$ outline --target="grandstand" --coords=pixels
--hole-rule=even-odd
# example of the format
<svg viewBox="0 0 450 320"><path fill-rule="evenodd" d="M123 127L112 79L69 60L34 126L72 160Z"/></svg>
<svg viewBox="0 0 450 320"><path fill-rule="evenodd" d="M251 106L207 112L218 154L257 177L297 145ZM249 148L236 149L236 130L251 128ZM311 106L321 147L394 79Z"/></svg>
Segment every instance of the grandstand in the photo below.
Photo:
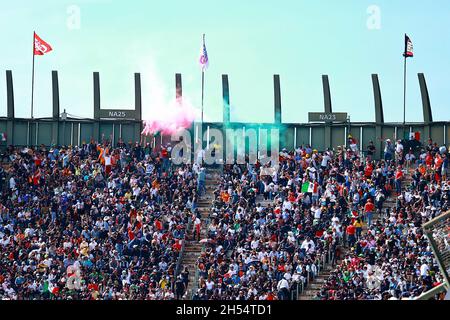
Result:
<svg viewBox="0 0 450 320"><path fill-rule="evenodd" d="M5 138L2 147L0 226L1 265L0 272L0 297L5 299L150 300L366 300L444 299L449 277L434 254L441 249L446 260L445 234L448 219L440 227L438 245L429 240L434 231L421 226L450 209L450 186L447 181L449 122L434 122L424 75L419 74L424 119L423 123L385 123L378 75L373 76L375 118L373 122L351 123L347 117L333 112L328 76L323 76L324 111L318 121L312 114L309 124L282 123L281 83L279 75L274 76L274 123L252 124L230 122L230 95L227 75L222 75L224 123L193 123L189 130L194 143L205 133L208 138L212 130L240 129L245 137L243 149L232 150L232 154L249 151L249 131L256 132L259 152L261 130L279 131L279 147L275 162L229 163L223 159L212 166L206 165L202 152L221 149L221 145L203 141L199 150L191 150L193 163L174 165L173 142L168 134L142 136L143 125L140 74L135 74L135 110L102 110L100 99L100 74L93 73L94 119L81 119L60 111L58 73L52 72L53 104L52 118L20 119L14 117L14 95L12 71L7 71L7 117L0 119L0 131ZM177 98L182 95L181 73L174 78Z"/></svg>

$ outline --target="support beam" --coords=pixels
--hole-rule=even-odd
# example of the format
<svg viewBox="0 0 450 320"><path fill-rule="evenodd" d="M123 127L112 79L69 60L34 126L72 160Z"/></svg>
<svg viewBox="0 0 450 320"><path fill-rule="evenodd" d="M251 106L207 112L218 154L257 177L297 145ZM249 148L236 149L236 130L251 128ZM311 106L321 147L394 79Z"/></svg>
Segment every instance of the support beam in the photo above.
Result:
<svg viewBox="0 0 450 320"><path fill-rule="evenodd" d="M422 105L423 109L424 121L427 124L433 122L433 118L432 113L430 100L427 86L424 74L419 72L418 76L422 99Z"/></svg>
<svg viewBox="0 0 450 320"><path fill-rule="evenodd" d="M177 101L178 99L182 98L183 94L182 85L182 75L179 73L178 72L175 76L176 93L176 97Z"/></svg>
<svg viewBox="0 0 450 320"><path fill-rule="evenodd" d="M6 73L7 96L7 133L6 131L7 137L7 145L12 145L13 143L14 121L15 117L14 102L14 92L13 85L12 70L7 70Z"/></svg>
<svg viewBox="0 0 450 320"><path fill-rule="evenodd" d="M230 99L229 86L228 75L222 75L222 79L223 99L223 124L227 126L230 122Z"/></svg>
<svg viewBox="0 0 450 320"><path fill-rule="evenodd" d="M94 119L99 120L100 118L101 99L100 98L100 79L99 72L94 72L93 75L93 87L94 107Z"/></svg>
<svg viewBox="0 0 450 320"><path fill-rule="evenodd" d="M278 75L274 75L274 107L275 111L274 116L275 124L281 124L282 122L281 116L282 112L281 107L282 109L281 102L281 95L280 80L280 76Z"/></svg>
<svg viewBox="0 0 450 320"><path fill-rule="evenodd" d="M142 99L141 80L141 74L139 73L135 73L135 109L136 119L140 121L142 120Z"/></svg>
<svg viewBox="0 0 450 320"><path fill-rule="evenodd" d="M134 123L135 137L135 141L139 142L141 137L141 133L143 129L142 124L142 99L141 78L141 74L139 73L135 73L134 77L135 83L135 111L137 123ZM113 137L114 135L114 126L113 124ZM112 144L114 143L114 139L113 138Z"/></svg>
<svg viewBox="0 0 450 320"><path fill-rule="evenodd" d="M324 99L324 109L325 113L332 113L332 106L331 93L330 88L328 75L323 75L322 78L323 89Z"/></svg>
<svg viewBox="0 0 450 320"><path fill-rule="evenodd" d="M424 74L423 73L419 73L418 75L420 90L421 91L422 103L424 122L424 132L423 143L426 143L429 138L431 138L431 124L433 121L431 106L428 90Z"/></svg>
<svg viewBox="0 0 450 320"><path fill-rule="evenodd" d="M58 72L56 71L52 71L52 105L53 109L52 116L53 120L52 125L52 144L53 144L57 145L59 140L59 127L60 109L59 86Z"/></svg>
<svg viewBox="0 0 450 320"><path fill-rule="evenodd" d="M13 83L12 72L13 71L10 70L6 71L7 96L7 118L10 119L14 119L15 117L14 102L14 96Z"/></svg>
<svg viewBox="0 0 450 320"><path fill-rule="evenodd" d="M382 157L382 151L384 146L383 142L381 138L382 134L382 126L384 123L384 113L380 86L379 79L377 74L372 74L372 80L374 96L375 116L375 126L376 136L373 140L376 151L375 158L378 159Z"/></svg>
<svg viewBox="0 0 450 320"><path fill-rule="evenodd" d="M53 120L58 120L60 116L60 106L59 91L59 87L58 72L56 71L52 71L52 92L53 112L52 114Z"/></svg>
<svg viewBox="0 0 450 320"><path fill-rule="evenodd" d="M377 124L381 124L384 123L384 115L383 108L382 99L379 81L378 76L377 74L372 74L372 80L374 96L375 114L375 120Z"/></svg>
<svg viewBox="0 0 450 320"><path fill-rule="evenodd" d="M324 96L324 109L325 113L332 113L332 105L330 87L329 83L329 79L327 75L322 75L323 92ZM330 148L331 148L331 127L329 123L328 123L326 124L325 125L325 149Z"/></svg>
<svg viewBox="0 0 450 320"><path fill-rule="evenodd" d="M94 120L95 120L93 132L94 136L93 137L94 141L99 141L100 130L99 126L100 118L100 110L101 106L100 91L100 79L99 72L94 72L93 75L93 82L94 110Z"/></svg>

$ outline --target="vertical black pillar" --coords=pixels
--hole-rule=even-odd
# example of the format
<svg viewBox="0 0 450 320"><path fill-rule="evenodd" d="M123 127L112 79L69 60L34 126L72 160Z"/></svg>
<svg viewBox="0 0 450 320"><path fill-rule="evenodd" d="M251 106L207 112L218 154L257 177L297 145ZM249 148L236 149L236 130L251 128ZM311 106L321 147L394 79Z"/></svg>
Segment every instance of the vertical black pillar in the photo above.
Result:
<svg viewBox="0 0 450 320"><path fill-rule="evenodd" d="M325 113L332 113L332 104L330 87L329 83L329 79L327 75L323 75L322 78L323 89L324 99L324 109Z"/></svg>
<svg viewBox="0 0 450 320"><path fill-rule="evenodd" d="M93 132L94 136L93 137L94 141L98 141L100 142L99 138L100 134L100 109L101 105L100 94L100 79L99 72L94 72L93 75L93 85L94 107L94 128Z"/></svg>
<svg viewBox="0 0 450 320"><path fill-rule="evenodd" d="M224 126L228 126L230 122L230 99L229 86L228 75L222 75L222 79L223 99L223 122Z"/></svg>
<svg viewBox="0 0 450 320"><path fill-rule="evenodd" d="M374 96L375 114L375 121L380 124L384 123L384 115L383 110L382 99L379 81L378 76L377 74L372 74L372 80Z"/></svg>
<svg viewBox="0 0 450 320"><path fill-rule="evenodd" d="M135 114L136 120L138 120L134 125L135 130L134 128L135 141L140 141L141 133L143 128L142 127L142 98L141 81L141 77L140 73L135 73L134 79L135 81Z"/></svg>
<svg viewBox="0 0 450 320"><path fill-rule="evenodd" d="M14 91L13 87L12 70L7 70L6 73L7 96L7 142L8 146L13 144L14 121L15 117L14 102Z"/></svg>
<svg viewBox="0 0 450 320"><path fill-rule="evenodd" d="M176 73L175 76L175 88L176 100L178 101L182 101L183 94L182 81L182 74L178 73ZM193 145L195 130L195 122L193 122L189 129L191 134L191 142L190 140L191 145Z"/></svg>
<svg viewBox="0 0 450 320"><path fill-rule="evenodd" d="M275 125L276 123L278 125L282 123L281 114L282 114L281 107L282 109L281 102L281 93L280 80L280 76L278 75L274 75L274 110L275 110L274 115Z"/></svg>
<svg viewBox="0 0 450 320"><path fill-rule="evenodd" d="M52 144L58 145L59 143L59 128L60 110L59 87L58 72L56 71L52 71L52 100L53 108L52 116L53 120L52 125Z"/></svg>
<svg viewBox="0 0 450 320"><path fill-rule="evenodd" d="M433 118L432 113L430 100L426 82L425 77L423 73L419 73L418 76L422 99L422 105L423 109L424 121L427 124L433 122Z"/></svg>
<svg viewBox="0 0 450 320"><path fill-rule="evenodd" d="M327 75L322 75L323 92L324 96L324 109L325 113L332 113L332 108L331 93L329 84L329 80ZM324 141L325 149L330 147L331 149L331 127L329 123L325 123L325 134Z"/></svg>
<svg viewBox="0 0 450 320"><path fill-rule="evenodd" d="M60 106L59 93L59 89L58 72L56 71L52 71L52 93L53 109L52 116L53 120L58 120L60 116Z"/></svg>
<svg viewBox="0 0 450 320"><path fill-rule="evenodd" d="M182 87L182 75L179 73L178 72L175 76L176 95L176 97L177 101L178 99L182 98L183 94Z"/></svg>
<svg viewBox="0 0 450 320"><path fill-rule="evenodd" d="M10 70L6 71L7 96L7 115L8 119L13 119L15 118L14 105L14 94L13 85L12 72L13 71Z"/></svg>
<svg viewBox="0 0 450 320"><path fill-rule="evenodd" d="M175 86L176 100L182 102L183 95L182 80L182 74L176 72L175 77ZM195 121L191 124L190 128L185 128L190 131L191 141L187 142L186 143L187 150L187 154L191 155L191 146L193 146L195 141Z"/></svg>
<svg viewBox="0 0 450 320"><path fill-rule="evenodd" d="M423 73L419 73L418 76L421 94L422 99L422 103L424 122L424 136L422 140L425 144L427 141L431 136L431 124L433 121L430 99L425 77Z"/></svg>
<svg viewBox="0 0 450 320"><path fill-rule="evenodd" d="M374 144L376 148L376 152L377 158L381 157L382 153L381 152L383 148L383 143L381 139L382 135L382 126L384 123L384 114L382 100L381 92L378 75L376 74L372 74L372 80L374 96L375 115L376 129L376 136L373 140Z"/></svg>

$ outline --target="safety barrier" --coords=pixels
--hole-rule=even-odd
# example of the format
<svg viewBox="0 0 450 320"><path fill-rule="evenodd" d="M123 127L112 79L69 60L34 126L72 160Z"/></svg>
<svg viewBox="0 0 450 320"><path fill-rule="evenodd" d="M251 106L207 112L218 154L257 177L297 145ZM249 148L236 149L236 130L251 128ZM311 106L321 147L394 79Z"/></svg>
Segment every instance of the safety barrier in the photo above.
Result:
<svg viewBox="0 0 450 320"><path fill-rule="evenodd" d="M186 240L187 234L191 227L192 221L191 217L188 218L188 223L186 228L182 242L182 247L179 253L179 255L176 266L175 273L175 278L178 277L181 271L180 271L182 259L184 255L185 250Z"/></svg>
<svg viewBox="0 0 450 320"><path fill-rule="evenodd" d="M316 273L309 271L307 273L307 277L305 282L301 279L294 284L294 287L291 287L291 291L290 294L291 300L298 300L299 296L303 294L308 287L310 283L314 281L321 273L326 267L328 265L332 264L336 253L329 249L328 247L315 262L317 269Z"/></svg>

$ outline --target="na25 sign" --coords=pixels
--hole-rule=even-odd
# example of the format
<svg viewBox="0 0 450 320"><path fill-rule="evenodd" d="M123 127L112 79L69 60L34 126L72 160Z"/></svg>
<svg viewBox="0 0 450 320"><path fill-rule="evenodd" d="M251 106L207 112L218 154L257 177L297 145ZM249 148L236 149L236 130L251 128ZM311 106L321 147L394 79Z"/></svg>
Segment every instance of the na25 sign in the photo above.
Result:
<svg viewBox="0 0 450 320"><path fill-rule="evenodd" d="M328 113L312 112L310 113L309 114L309 122L346 122L348 117L348 113Z"/></svg>
<svg viewBox="0 0 450 320"><path fill-rule="evenodd" d="M135 114L135 110L100 110L100 118L105 119L129 119L133 120L136 119Z"/></svg>

